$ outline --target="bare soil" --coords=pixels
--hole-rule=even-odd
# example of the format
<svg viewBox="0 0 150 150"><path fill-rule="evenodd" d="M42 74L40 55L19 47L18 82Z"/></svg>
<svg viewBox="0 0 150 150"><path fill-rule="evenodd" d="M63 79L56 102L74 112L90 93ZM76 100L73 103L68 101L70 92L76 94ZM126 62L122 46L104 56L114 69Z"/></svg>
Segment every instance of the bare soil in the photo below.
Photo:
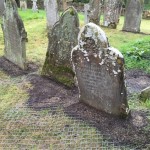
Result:
<svg viewBox="0 0 150 150"><path fill-rule="evenodd" d="M80 102L78 96L78 90L76 87L70 88L66 87L61 84L42 76L39 75L35 72L38 70L38 66L29 63L29 68L27 71L23 71L3 58L0 58L0 68L8 74L13 77L21 76L26 74L26 80L30 82L33 87L29 92L30 97L27 103L28 107L31 107L38 111L38 110L45 109L52 107L56 107L60 106L64 108L65 113L70 116L73 116L77 118L85 121L89 124L93 125L105 135L109 135L110 140L118 142L124 145L130 145L136 147L139 149L147 148L145 146L150 144L150 123L147 116L150 116L150 111L144 111L132 110L128 118L124 119L113 116L97 110ZM127 81L128 95L134 92L138 92L143 89L150 85L150 75L143 72L139 70L130 70L132 71L127 71L126 76ZM148 128L148 130L145 129Z"/></svg>

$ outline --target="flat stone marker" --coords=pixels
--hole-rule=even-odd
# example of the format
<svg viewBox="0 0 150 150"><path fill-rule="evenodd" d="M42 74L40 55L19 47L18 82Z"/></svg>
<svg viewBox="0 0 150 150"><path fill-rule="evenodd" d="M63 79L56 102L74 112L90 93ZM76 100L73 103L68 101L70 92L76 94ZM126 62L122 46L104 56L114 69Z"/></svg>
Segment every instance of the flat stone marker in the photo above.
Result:
<svg viewBox="0 0 150 150"><path fill-rule="evenodd" d="M72 60L76 76L78 83L80 94L80 101L81 101L95 108L106 112L110 114L119 115L127 115L128 109L126 90L124 79L124 59L122 54L116 49L112 47L109 47L109 45L105 34L101 28L93 23L89 23L82 28L79 35L78 40L78 44L72 51Z"/></svg>
<svg viewBox="0 0 150 150"><path fill-rule="evenodd" d="M55 23L59 20L59 16L58 7L57 0L45 0L45 5L47 20L47 24L48 28L52 28Z"/></svg>
<svg viewBox="0 0 150 150"><path fill-rule="evenodd" d="M26 48L25 44L27 40L27 34L25 30L23 22L19 16L18 14L17 5L15 1L11 0L7 0L5 4L5 11L4 13L2 26L4 37L4 41L5 45L4 54L5 58L6 58L10 61L18 66L23 69L26 69Z"/></svg>
<svg viewBox="0 0 150 150"><path fill-rule="evenodd" d="M143 1L141 0L128 0L126 7L125 19L123 29L124 31L135 32L140 32L140 28L142 16L143 10Z"/></svg>
<svg viewBox="0 0 150 150"><path fill-rule="evenodd" d="M50 31L49 34L48 39L49 37L49 43L45 61L42 72L42 75L45 75L55 79L69 86L73 84L74 82L73 77L74 79L74 74L72 70L71 60L71 51L73 47L77 44L77 38L79 31L79 22L78 15L76 11L73 7L69 7L62 15L59 20Z"/></svg>

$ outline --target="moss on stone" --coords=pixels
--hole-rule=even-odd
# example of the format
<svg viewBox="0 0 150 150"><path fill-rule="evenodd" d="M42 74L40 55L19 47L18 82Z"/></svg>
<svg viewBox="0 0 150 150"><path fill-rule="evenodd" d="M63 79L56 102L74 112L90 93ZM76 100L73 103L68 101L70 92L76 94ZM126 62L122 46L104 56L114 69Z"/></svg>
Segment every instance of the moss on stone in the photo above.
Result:
<svg viewBox="0 0 150 150"><path fill-rule="evenodd" d="M74 86L74 75L75 75L71 68L64 66L58 66L52 65L48 63L48 60L46 60L46 61L43 68L42 73L42 75L47 75L51 77L53 79L54 79L63 84L70 87Z"/></svg>

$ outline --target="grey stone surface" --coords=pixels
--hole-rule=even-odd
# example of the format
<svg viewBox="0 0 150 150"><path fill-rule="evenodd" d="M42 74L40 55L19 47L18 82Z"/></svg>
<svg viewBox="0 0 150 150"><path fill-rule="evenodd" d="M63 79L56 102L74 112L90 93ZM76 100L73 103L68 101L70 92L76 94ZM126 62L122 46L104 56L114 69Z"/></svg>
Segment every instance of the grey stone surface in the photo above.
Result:
<svg viewBox="0 0 150 150"><path fill-rule="evenodd" d="M26 69L26 48L25 44L27 39L27 34L25 30L23 22L19 16L18 13L16 2L13 0L7 0L5 4L5 12L3 18L2 28L3 30L5 47L4 51L4 55L8 60L12 62L18 66L23 69Z"/></svg>
<svg viewBox="0 0 150 150"><path fill-rule="evenodd" d="M121 114L127 115L128 108L124 75L124 59L121 53L116 49L109 46L107 39L105 34L101 28L93 23L89 23L82 28L79 35L78 40L78 44L72 51L72 60L79 88L80 94L80 101L84 102L98 109L114 115L123 115Z"/></svg>
<svg viewBox="0 0 150 150"><path fill-rule="evenodd" d="M105 0L104 9L104 18L103 25L106 27L112 28L116 28L117 26L117 25L119 18L119 9L120 11L119 2L121 0L112 0L114 1L110 0Z"/></svg>
<svg viewBox="0 0 150 150"><path fill-rule="evenodd" d="M135 32L140 32L140 28L142 16L143 8L143 0L128 0L126 7L125 19L123 29L124 31Z"/></svg>
<svg viewBox="0 0 150 150"><path fill-rule="evenodd" d="M45 0L45 5L47 20L47 24L48 28L52 28L55 23L59 20L59 16L58 7L57 0Z"/></svg>
<svg viewBox="0 0 150 150"><path fill-rule="evenodd" d="M62 82L67 85L72 84L73 80L74 73L73 73L71 64L70 60L71 52L72 48L77 44L77 38L79 31L79 22L78 15L76 11L73 7L69 7L62 15L60 18L61 19L57 22L49 33L49 41L48 50L46 55L46 59L43 67L42 74L54 78L59 81Z"/></svg>
<svg viewBox="0 0 150 150"><path fill-rule="evenodd" d="M89 5L90 6L89 9L88 14L87 14L89 18L89 20L88 18L89 22L92 22L98 25L99 25L100 21L100 5L101 3L100 2L102 1L98 0L90 0Z"/></svg>
<svg viewBox="0 0 150 150"><path fill-rule="evenodd" d="M84 4L84 12L85 20L85 24L89 23L89 17L90 7L89 2L88 4Z"/></svg>
<svg viewBox="0 0 150 150"><path fill-rule="evenodd" d="M0 0L0 19L2 17L4 10L4 0Z"/></svg>
<svg viewBox="0 0 150 150"><path fill-rule="evenodd" d="M150 86L142 90L139 97L140 97L140 100L146 101L148 98L150 101Z"/></svg>

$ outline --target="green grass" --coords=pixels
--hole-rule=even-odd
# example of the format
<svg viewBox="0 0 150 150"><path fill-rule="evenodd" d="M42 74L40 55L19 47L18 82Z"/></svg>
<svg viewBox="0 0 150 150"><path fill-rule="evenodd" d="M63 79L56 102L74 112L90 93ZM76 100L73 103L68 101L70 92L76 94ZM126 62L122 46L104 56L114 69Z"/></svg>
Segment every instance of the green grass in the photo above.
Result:
<svg viewBox="0 0 150 150"><path fill-rule="evenodd" d="M150 109L150 99L147 99L144 103L143 101L143 105L149 109Z"/></svg>
<svg viewBox="0 0 150 150"><path fill-rule="evenodd" d="M21 17L23 20L24 21L36 19L42 19L46 18L46 15L44 10L39 10L39 12L34 12L30 9L25 10L27 11L21 11L19 8L19 13Z"/></svg>
<svg viewBox="0 0 150 150"><path fill-rule="evenodd" d="M132 42L130 42L126 44L121 47L121 51L123 52L126 62L126 68L129 69L140 69L145 71L149 73L150 73L150 36L149 36L142 38Z"/></svg>
<svg viewBox="0 0 150 150"><path fill-rule="evenodd" d="M144 6L144 10L150 10L150 2L149 4L145 4Z"/></svg>
<svg viewBox="0 0 150 150"><path fill-rule="evenodd" d="M70 131L66 130L62 132L66 125L70 125L70 130L74 129L75 133L77 129L77 131L82 131L83 134L77 134L74 140L80 148L80 142L84 139L94 137L90 140L94 141L94 138L97 138L96 129L87 125L82 124L84 123L75 122L60 111L60 114L56 115L50 114L50 111L35 111L28 109L23 108L19 109L14 106L21 105L26 102L29 98L28 91L33 86L25 80L19 77L12 78L1 70L0 71L0 116L1 114L0 123L0 127L6 128L4 127L9 123L9 120L18 119L11 123L10 129L8 131L0 130L0 137L3 140L7 139L12 141L18 136L22 137L19 142L30 145L35 144L39 140L45 138L45 143L41 143L41 144L49 145L50 150L55 146L60 147L62 143L59 143L60 139L64 139L68 137ZM39 66L41 70L44 63L46 53L48 45L47 33L46 26L46 21L45 12L41 10L37 13L33 13L31 9L26 11L19 11L19 13L23 19L28 36L27 51L27 62L32 62ZM135 68L139 69L143 69L145 71L150 72L149 60L145 59L136 60L131 57L127 55L127 52L133 50L134 47L138 47L141 49L149 49L149 45L144 43L148 43L150 41L150 37L146 35L129 33L120 31L123 25L123 17L121 17L120 22L116 30L112 29L103 28L103 29L108 37L110 44L114 47L118 48L124 54L126 62L126 68L129 69ZM150 108L150 103L148 99L145 103L140 103L136 97L132 97L129 102L130 108L133 109L145 109ZM150 22L146 20L142 20L141 31L146 33L150 33L149 23ZM4 48L2 32L0 29L0 56L3 56L4 52L3 51ZM82 13L79 13L80 21L80 27L84 25L84 17ZM2 117L5 112L11 118L5 119ZM13 146L19 146L16 148L20 149L19 145L16 141L16 143L9 143ZM74 142L69 146L74 149ZM35 149L42 149L42 147L36 147L35 145ZM89 133L87 136L86 133L87 128ZM83 144L83 146L88 146L87 143ZM53 135L53 133L58 133L58 135ZM45 125L41 124L44 120Z"/></svg>

